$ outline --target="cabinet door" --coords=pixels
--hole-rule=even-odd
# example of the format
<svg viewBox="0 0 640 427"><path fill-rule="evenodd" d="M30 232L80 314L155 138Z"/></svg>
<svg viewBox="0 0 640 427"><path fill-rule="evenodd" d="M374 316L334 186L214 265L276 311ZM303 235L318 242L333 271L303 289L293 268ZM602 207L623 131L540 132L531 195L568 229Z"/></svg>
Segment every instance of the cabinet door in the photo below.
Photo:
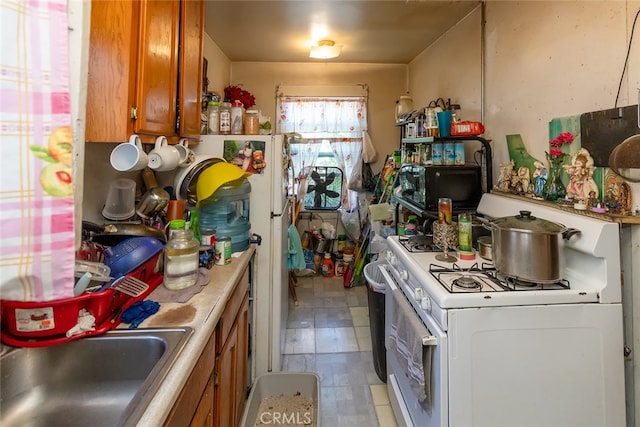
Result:
<svg viewBox="0 0 640 427"><path fill-rule="evenodd" d="M176 84L178 77L178 45L180 10L180 3L176 1L145 0L140 2L140 10L137 83L136 87L137 115L135 122L135 132L141 134L170 136L175 135L177 95Z"/></svg>
<svg viewBox="0 0 640 427"><path fill-rule="evenodd" d="M180 30L180 52L178 94L179 104L178 108L179 120L179 133L181 137L199 138L201 119L202 79L204 16L204 2L200 0L185 0L181 1L182 15Z"/></svg>
<svg viewBox="0 0 640 427"><path fill-rule="evenodd" d="M237 334L238 348L238 356L237 367L238 369L235 400L236 400L236 421L239 422L242 418L245 403L247 396L248 363L249 307L249 299L247 294L239 311L237 320L238 328Z"/></svg>
<svg viewBox="0 0 640 427"><path fill-rule="evenodd" d="M91 7L91 21L86 110L86 127L85 138L87 142L126 142L135 127L130 112L135 103L135 87L136 79L139 6L139 2L128 0L121 1L93 1Z"/></svg>
<svg viewBox="0 0 640 427"><path fill-rule="evenodd" d="M234 322L226 341L223 346L216 359L216 365L215 370L217 377L214 412L216 415L214 418L214 426L219 427L225 427L236 426L238 421L235 402L237 394L238 374L238 355L240 350L238 346L238 322Z"/></svg>
<svg viewBox="0 0 640 427"><path fill-rule="evenodd" d="M213 427L213 401L214 385L213 376L211 376L204 391L193 418L188 426L193 427Z"/></svg>

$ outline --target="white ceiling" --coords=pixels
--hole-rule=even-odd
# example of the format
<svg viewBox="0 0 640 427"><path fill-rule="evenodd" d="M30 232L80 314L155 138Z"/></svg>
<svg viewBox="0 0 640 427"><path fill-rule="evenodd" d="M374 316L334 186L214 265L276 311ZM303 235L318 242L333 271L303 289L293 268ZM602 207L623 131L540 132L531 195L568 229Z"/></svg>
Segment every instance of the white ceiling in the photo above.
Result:
<svg viewBox="0 0 640 427"><path fill-rule="evenodd" d="M429 0L356 0L352 1L334 0L317 1L309 0L286 0L282 1L260 0L255 1L235 0L206 0L205 31L232 62L243 61L274 62L330 62L407 64L476 7L481 1L461 0L451 1ZM312 42L323 38L331 39L343 47L340 57L328 60L309 59L309 47ZM314 37L311 30L315 28L325 32Z"/></svg>

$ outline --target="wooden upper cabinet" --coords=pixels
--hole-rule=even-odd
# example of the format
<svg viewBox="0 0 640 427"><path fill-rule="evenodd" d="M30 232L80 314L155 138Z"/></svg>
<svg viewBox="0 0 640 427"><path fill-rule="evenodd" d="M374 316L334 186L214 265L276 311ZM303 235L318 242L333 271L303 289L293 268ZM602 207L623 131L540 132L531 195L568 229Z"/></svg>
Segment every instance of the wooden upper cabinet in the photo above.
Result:
<svg viewBox="0 0 640 427"><path fill-rule="evenodd" d="M199 138L200 132L203 71L203 45L204 23L204 2L200 0L182 1L182 25L180 29L180 58L178 91L179 103L179 133L181 137Z"/></svg>
<svg viewBox="0 0 640 427"><path fill-rule="evenodd" d="M164 135L172 142L177 142L179 136L198 137L200 126L200 105L202 73L203 0L172 1L168 0L94 0L92 4L86 118L86 142L125 142L132 133L139 134L144 142L153 142L156 136Z"/></svg>
<svg viewBox="0 0 640 427"><path fill-rule="evenodd" d="M138 55L138 63L136 99L137 103L137 117L135 121L135 133L144 134L171 136L175 134L176 122L176 117L178 69L178 43L180 20L180 3L176 1L167 1L148 0L140 2L140 13Z"/></svg>
<svg viewBox="0 0 640 427"><path fill-rule="evenodd" d="M134 123L131 119L131 109L135 103L135 93L136 85L139 2L127 0L119 1L101 1L97 0L92 2L86 110L86 124L85 139L90 142L125 142L134 131Z"/></svg>

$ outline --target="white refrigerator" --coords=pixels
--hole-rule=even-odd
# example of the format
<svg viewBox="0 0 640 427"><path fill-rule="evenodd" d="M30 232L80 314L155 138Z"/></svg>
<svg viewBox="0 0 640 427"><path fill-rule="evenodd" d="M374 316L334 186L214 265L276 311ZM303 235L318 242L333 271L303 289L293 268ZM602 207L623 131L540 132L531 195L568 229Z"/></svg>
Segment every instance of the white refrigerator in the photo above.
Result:
<svg viewBox="0 0 640 427"><path fill-rule="evenodd" d="M291 222L291 208L290 193L292 189L293 172L285 139L282 135L203 135L199 145L193 148L195 154L212 155L223 158L252 173L249 179L251 184L250 203L250 213L251 233L261 236L261 243L257 248L252 294L253 302L251 337L253 365L254 370L252 379L264 373L281 371L281 359L286 333L289 294L288 287L288 229Z"/></svg>

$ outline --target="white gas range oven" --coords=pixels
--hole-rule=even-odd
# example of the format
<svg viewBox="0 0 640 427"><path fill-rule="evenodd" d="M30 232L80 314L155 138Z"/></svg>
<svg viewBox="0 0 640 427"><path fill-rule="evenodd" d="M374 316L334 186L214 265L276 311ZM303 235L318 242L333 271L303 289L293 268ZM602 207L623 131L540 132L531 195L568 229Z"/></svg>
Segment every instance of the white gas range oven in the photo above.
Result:
<svg viewBox="0 0 640 427"><path fill-rule="evenodd" d="M388 238L387 262L380 266L386 285L385 339L388 375L387 384L392 407L399 425L453 427L512 427L625 426L625 407L623 333L618 225L520 199L485 193L477 211L489 219L517 215L520 210L529 210L535 216L581 230L580 234L564 242L565 264L563 279L555 283L534 284L505 278L488 262L479 257L474 261L457 261L454 265L435 260L437 254L425 236Z"/></svg>

